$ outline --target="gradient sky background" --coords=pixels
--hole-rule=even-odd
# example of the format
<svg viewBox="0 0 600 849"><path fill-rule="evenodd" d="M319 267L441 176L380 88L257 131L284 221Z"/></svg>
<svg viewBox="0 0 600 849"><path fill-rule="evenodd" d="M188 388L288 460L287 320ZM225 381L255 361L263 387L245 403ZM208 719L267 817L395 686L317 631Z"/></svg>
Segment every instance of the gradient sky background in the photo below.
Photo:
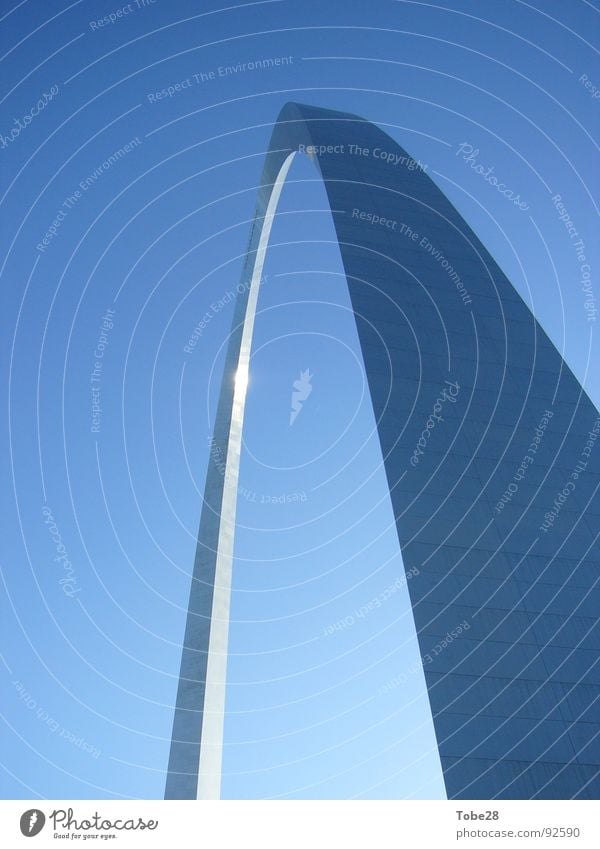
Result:
<svg viewBox="0 0 600 849"><path fill-rule="evenodd" d="M4 139L44 93L59 90L29 125L1 146L2 377L9 397L1 423L3 452L2 533L1 796L5 798L162 798L191 569L220 370L254 209L256 191L274 119L288 99L354 112L378 124L427 167L529 304L597 406L600 390L595 322L588 320L575 247L551 199L559 193L582 240L593 277L599 265L594 157L599 103L586 79L600 92L597 4L580 0L408 2L402 0L232 3L150 0L101 28L89 24L127 5L110 2L0 2L2 74L0 133ZM234 574L223 788L225 798L445 798L406 586L400 586L403 570L358 343L325 193L310 159L296 156L274 226L251 363ZM461 142L478 149L477 162L490 168L528 204L520 210L456 155ZM99 432L92 433L91 376L104 317L114 310L101 367ZM293 425L289 424L292 383L309 368L313 390ZM67 207L63 204L109 155L138 138L135 145ZM218 76L218 68L275 57L293 57L285 66ZM61 209L66 213L44 253L36 248ZM149 95L185 79L190 86L153 103ZM209 319L191 354L183 350L202 317ZM50 511L64 547L58 552L43 511ZM355 612L384 594L391 597L362 618ZM59 553L71 561L71 582L60 585L66 574ZM217 78L196 83L192 75L212 72ZM400 675L407 683L380 690Z"/></svg>

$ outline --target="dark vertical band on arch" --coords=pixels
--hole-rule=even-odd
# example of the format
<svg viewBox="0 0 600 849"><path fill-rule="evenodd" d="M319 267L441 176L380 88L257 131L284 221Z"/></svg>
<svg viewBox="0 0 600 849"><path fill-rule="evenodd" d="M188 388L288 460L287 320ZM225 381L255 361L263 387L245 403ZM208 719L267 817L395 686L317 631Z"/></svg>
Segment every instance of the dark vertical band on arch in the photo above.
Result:
<svg viewBox="0 0 600 849"><path fill-rule="evenodd" d="M503 272L422 166L378 127L354 115L291 103L280 112L266 159L229 346L213 441L205 491L183 651L165 798L196 798L219 540L234 538L235 511L225 510L223 463L236 464L229 455L235 377L249 314L250 284L273 211L273 195L294 151L313 155L327 190L356 320L405 567L413 575L408 582L447 793L450 798L597 798L600 790L598 705L600 693L600 631L598 627L600 556L597 534L600 511L600 421L597 410Z"/></svg>

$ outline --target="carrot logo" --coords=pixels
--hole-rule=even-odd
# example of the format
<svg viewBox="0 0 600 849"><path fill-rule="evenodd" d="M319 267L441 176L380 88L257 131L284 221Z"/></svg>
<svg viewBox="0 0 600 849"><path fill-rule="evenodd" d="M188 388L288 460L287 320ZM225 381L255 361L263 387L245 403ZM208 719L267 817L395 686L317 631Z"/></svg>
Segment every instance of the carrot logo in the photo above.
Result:
<svg viewBox="0 0 600 849"><path fill-rule="evenodd" d="M310 374L309 369L300 372L300 377L293 382L293 391L291 397L291 408L289 426L293 425L302 408L304 403L311 393L313 388L310 382L313 376Z"/></svg>
<svg viewBox="0 0 600 849"><path fill-rule="evenodd" d="M23 813L20 820L20 825L21 831L24 836L31 837L35 836L40 833L45 823L45 816L41 810L37 809L30 809Z"/></svg>

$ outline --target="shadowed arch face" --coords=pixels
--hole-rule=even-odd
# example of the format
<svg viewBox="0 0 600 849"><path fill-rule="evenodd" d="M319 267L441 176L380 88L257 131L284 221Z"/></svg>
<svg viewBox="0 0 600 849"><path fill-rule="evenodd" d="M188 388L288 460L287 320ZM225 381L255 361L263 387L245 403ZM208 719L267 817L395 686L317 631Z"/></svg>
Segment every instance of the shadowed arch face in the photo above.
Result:
<svg viewBox="0 0 600 849"><path fill-rule="evenodd" d="M585 454L585 474L569 477L600 429L597 411L505 275L422 166L377 126L353 115L289 102L278 116L267 155L230 339L211 449L221 460L209 463L190 598L165 798L219 798L229 610L238 475L248 368L261 274L279 196L294 155L311 155L325 183L357 325L404 564L413 576L408 583L447 792L450 798L596 798L600 789L597 759L586 744L600 729L587 710L600 693L589 632L600 605L597 584L600 555L591 520L598 516L599 452ZM563 509L550 513L558 492L563 491Z"/></svg>

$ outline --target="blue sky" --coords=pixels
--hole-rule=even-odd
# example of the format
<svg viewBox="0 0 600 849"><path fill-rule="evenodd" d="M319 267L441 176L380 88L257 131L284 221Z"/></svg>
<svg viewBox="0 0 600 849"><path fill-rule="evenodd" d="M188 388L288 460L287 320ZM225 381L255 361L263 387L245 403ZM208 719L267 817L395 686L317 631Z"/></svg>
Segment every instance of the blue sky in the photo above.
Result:
<svg viewBox="0 0 600 849"><path fill-rule="evenodd" d="M191 568L223 353L271 126L288 99L357 113L378 124L420 161L468 221L533 310L597 406L600 398L595 320L580 276L585 263L593 276L600 263L595 233L597 182L594 159L600 86L596 4L548 2L296 2L232 3L226 8L186 0L127 3L1 2L2 76L0 130L2 281L3 468L2 637L2 796L6 798L161 798L163 788ZM312 162L296 156L273 229L252 356L241 477L232 614L223 791L226 798L443 798L444 793L403 571L358 344L326 198ZM293 383L308 368L313 389L290 426ZM472 166L488 168L528 206L522 210ZM268 58L286 60L271 69L244 70L242 65ZM202 334L188 352L189 338L204 318Z"/></svg>

